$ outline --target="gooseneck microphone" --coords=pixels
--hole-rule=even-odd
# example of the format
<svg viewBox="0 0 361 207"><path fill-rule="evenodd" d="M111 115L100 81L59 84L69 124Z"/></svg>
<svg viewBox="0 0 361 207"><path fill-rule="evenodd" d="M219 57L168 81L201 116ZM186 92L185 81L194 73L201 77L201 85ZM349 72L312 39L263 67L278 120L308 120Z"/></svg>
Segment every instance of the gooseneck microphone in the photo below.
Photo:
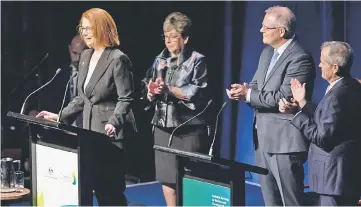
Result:
<svg viewBox="0 0 361 207"><path fill-rule="evenodd" d="M24 101L21 109L20 114L23 114L24 112L25 105L27 101L29 98L30 97L35 93L37 92L52 82L57 75L62 71L60 70L62 69L58 68L55 74L52 78L51 80L50 80L39 88L34 91L28 95Z"/></svg>
<svg viewBox="0 0 361 207"><path fill-rule="evenodd" d="M210 106L213 101L214 100L209 100L207 104L203 110L194 116L182 123L173 130L170 136L168 144L168 147L170 147L171 143L173 138L174 132L182 126L186 124L187 123L200 115Z"/></svg>
<svg viewBox="0 0 361 207"><path fill-rule="evenodd" d="M62 112L64 105L68 89L69 84L72 79L78 75L78 73L76 73L72 75L68 81L66 85L65 93L64 94L61 107L59 113L57 121L58 123L61 117L62 113Z"/></svg>
<svg viewBox="0 0 361 207"><path fill-rule="evenodd" d="M209 154L209 156L213 156L213 147L216 137L218 126L219 116L225 107L226 107L227 103L228 102L224 102L221 108L216 117L215 131L214 131L212 144L211 144L210 148L208 156Z"/></svg>

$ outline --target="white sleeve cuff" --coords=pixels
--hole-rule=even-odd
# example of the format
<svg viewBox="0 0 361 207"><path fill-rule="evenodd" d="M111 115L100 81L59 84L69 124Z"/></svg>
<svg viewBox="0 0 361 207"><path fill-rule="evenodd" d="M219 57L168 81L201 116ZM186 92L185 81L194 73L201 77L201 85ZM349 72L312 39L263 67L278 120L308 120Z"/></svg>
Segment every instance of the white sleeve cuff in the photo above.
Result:
<svg viewBox="0 0 361 207"><path fill-rule="evenodd" d="M250 101L250 97L252 89L250 87L247 92L246 98L246 102L249 103Z"/></svg>

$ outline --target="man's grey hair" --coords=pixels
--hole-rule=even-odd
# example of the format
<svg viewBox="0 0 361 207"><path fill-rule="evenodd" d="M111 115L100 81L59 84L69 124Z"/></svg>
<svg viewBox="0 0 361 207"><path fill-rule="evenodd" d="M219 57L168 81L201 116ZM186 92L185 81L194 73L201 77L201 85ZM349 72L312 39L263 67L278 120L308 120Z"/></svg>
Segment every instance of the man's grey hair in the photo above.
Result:
<svg viewBox="0 0 361 207"><path fill-rule="evenodd" d="M329 48L327 56L325 57L325 61L331 65L335 64L339 66L339 71L337 75L339 75L343 76L348 75L351 67L353 63L353 50L349 44L345 42L337 41L327 41L322 44L321 49Z"/></svg>
<svg viewBox="0 0 361 207"><path fill-rule="evenodd" d="M293 35L295 31L296 27L296 18L294 14L289 8L280 6L275 6L268 8L265 12L265 13L274 17L275 17L276 21L276 25L274 26L284 28L288 34L287 36L290 36L289 38L291 38L291 36L289 35Z"/></svg>

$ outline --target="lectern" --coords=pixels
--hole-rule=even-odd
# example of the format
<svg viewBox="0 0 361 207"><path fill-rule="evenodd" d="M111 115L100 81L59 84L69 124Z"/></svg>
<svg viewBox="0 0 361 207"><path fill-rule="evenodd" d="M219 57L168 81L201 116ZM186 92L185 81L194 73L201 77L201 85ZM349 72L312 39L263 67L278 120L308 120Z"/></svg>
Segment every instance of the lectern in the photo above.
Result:
<svg viewBox="0 0 361 207"><path fill-rule="evenodd" d="M175 155L177 160L177 183L176 187L177 191L177 206L245 206L245 172L248 171L260 174L267 174L269 170L251 165L228 160L198 153L194 153L157 145L154 145L154 149L160 151L170 153Z"/></svg>
<svg viewBox="0 0 361 207"><path fill-rule="evenodd" d="M116 146L112 144L111 138L103 134L80 128L65 124L37 118L13 112L8 112L7 116L20 122L28 124L29 128L30 158L31 164L32 202L32 206L88 206L93 205L93 196L92 189L86 186L89 178L89 170L86 170L91 163L96 153L103 150L109 150Z"/></svg>

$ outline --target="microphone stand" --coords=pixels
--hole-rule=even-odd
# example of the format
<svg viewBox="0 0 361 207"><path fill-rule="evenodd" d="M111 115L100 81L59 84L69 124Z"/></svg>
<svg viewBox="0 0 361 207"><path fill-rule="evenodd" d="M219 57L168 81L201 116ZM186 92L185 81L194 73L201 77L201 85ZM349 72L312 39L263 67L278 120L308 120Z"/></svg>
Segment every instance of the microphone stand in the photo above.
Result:
<svg viewBox="0 0 361 207"><path fill-rule="evenodd" d="M25 105L27 101L32 95L40 90L52 82L56 76L60 73L61 69L60 68L58 69L57 70L55 74L52 78L51 80L50 80L42 86L34 91L28 95L24 101L21 109L20 114L24 114Z"/></svg>
<svg viewBox="0 0 361 207"><path fill-rule="evenodd" d="M186 124L187 123L200 115L209 107L212 102L212 100L209 100L205 108L200 112L198 114L187 120L178 126L173 130L169 139L168 146L169 147L170 147L174 134L174 132L182 126Z"/></svg>
<svg viewBox="0 0 361 207"><path fill-rule="evenodd" d="M213 147L215 142L218 126L219 116L225 107L226 107L227 103L228 102L224 102L222 105L222 106L216 117L215 131L214 131L212 144L211 144L209 152L209 154L207 155L212 156L213 156Z"/></svg>
<svg viewBox="0 0 361 207"><path fill-rule="evenodd" d="M64 105L68 89L69 84L72 79L78 75L78 73L75 73L75 75L74 73L68 81L66 85L65 93L64 94L62 103L59 113L58 117L57 122L59 122L62 114L62 112Z"/></svg>

